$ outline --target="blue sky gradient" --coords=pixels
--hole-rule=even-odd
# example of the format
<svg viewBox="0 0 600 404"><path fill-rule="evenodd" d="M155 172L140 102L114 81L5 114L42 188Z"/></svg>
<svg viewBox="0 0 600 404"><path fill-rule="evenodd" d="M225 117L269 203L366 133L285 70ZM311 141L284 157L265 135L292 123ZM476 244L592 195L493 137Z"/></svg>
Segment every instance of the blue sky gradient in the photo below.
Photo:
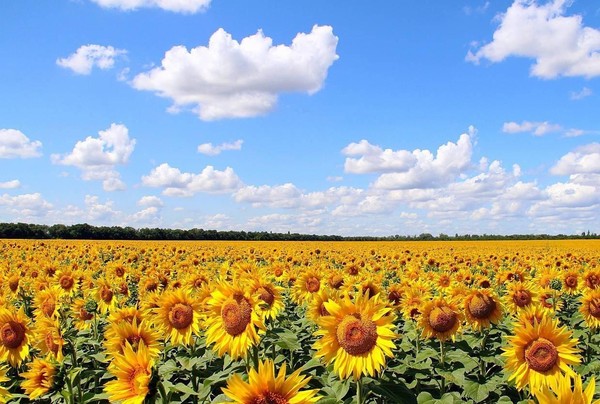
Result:
<svg viewBox="0 0 600 404"><path fill-rule="evenodd" d="M43 2L25 0L0 3L0 165L0 221L153 227L252 230L349 235L527 233L577 233L600 229L600 163L598 81L600 74L600 6L591 1L541 1L385 2L376 6L359 2L290 2L195 0L91 0Z"/></svg>

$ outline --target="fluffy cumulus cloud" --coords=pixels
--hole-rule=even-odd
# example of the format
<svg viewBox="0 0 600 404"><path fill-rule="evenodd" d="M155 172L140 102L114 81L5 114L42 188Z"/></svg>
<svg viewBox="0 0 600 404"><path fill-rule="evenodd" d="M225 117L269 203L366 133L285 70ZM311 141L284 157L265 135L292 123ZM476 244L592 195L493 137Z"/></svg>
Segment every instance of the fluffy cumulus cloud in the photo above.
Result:
<svg viewBox="0 0 600 404"><path fill-rule="evenodd" d="M33 141L20 131L15 129L0 129L0 158L29 158L41 156L41 151L42 143L39 141Z"/></svg>
<svg viewBox="0 0 600 404"><path fill-rule="evenodd" d="M11 216L17 220L30 220L38 221L49 214L53 210L53 205L44 199L40 193L33 193L29 194L14 195L4 194L0 196L0 207L3 207L11 213Z"/></svg>
<svg viewBox="0 0 600 404"><path fill-rule="evenodd" d="M9 180L11 181L0 182L0 189L15 189L20 187L21 185L20 181L18 180Z"/></svg>
<svg viewBox="0 0 600 404"><path fill-rule="evenodd" d="M217 155L224 151L235 150L241 150L243 142L243 140L237 140L233 142L228 142L217 145L213 145L212 143L204 143L199 145L197 149L199 153L211 156Z"/></svg>
<svg viewBox="0 0 600 404"><path fill-rule="evenodd" d="M551 168L551 173L557 175L567 175L590 174L600 174L600 143L592 143L580 147L571 152L561 157L559 161Z"/></svg>
<svg viewBox="0 0 600 404"><path fill-rule="evenodd" d="M111 46L104 46L92 44L82 46L74 53L65 58L60 58L56 60L57 65L71 70L77 74L84 75L89 75L94 67L104 70L110 69L114 67L115 61L116 58L127 53L126 50L116 49Z"/></svg>
<svg viewBox="0 0 600 404"><path fill-rule="evenodd" d="M142 184L149 187L163 188L163 194L168 196L185 197L189 197L201 192L218 194L219 193L230 193L242 186L242 182L232 168L228 167L222 171L216 169L212 166L207 166L199 173L190 173L182 172L177 168L171 167L168 163L164 163L154 168L148 175L142 177Z"/></svg>
<svg viewBox="0 0 600 404"><path fill-rule="evenodd" d="M210 6L211 0L91 0L95 3L105 8L114 8L126 11L136 10L142 8L159 8L167 11L190 14L200 12L205 10Z"/></svg>
<svg viewBox="0 0 600 404"><path fill-rule="evenodd" d="M494 62L500 62L511 56L525 57L536 60L531 69L531 75L547 79L563 76L581 76L589 78L600 76L600 30L585 26L581 15L565 15L570 2L566 0L554 0L543 4L530 0L517 0L499 17L500 25L494 33L492 41L467 54L467 60L477 63L484 59Z"/></svg>
<svg viewBox="0 0 600 404"><path fill-rule="evenodd" d="M99 132L99 137L93 137L89 136L85 139L77 142L71 152L63 155L57 154L53 154L51 157L53 163L67 166L73 166L80 169L83 180L101 180L105 191L113 191L125 189L125 185L120 178L120 173L115 169L119 165L124 165L128 163L130 156L135 148L136 140L130 138L128 129L125 125L113 123L108 129Z"/></svg>
<svg viewBox="0 0 600 404"><path fill-rule="evenodd" d="M178 110L184 106L192 106L203 120L250 117L266 114L275 107L279 94L289 92L315 93L322 88L329 68L338 57L336 51L338 40L330 26L314 26L310 33L299 33L289 45L273 45L273 40L265 36L262 31L238 41L222 29L217 30L211 37L207 46L199 46L190 50L182 46L176 46L167 51L160 66L134 77L132 84L135 89L151 91L163 97L170 98L174 104L171 110Z"/></svg>
<svg viewBox="0 0 600 404"><path fill-rule="evenodd" d="M448 183L471 167L472 141L474 134L474 128L472 133L461 135L456 143L450 142L440 146L435 154L428 150L417 149L412 151L402 150L393 151L389 149L384 150L377 146L372 146L368 142L354 143L343 149L343 154L361 154L360 158L346 158L345 167L346 172L358 173L373 172L382 173L374 183L374 188L390 189L433 188L440 187Z"/></svg>

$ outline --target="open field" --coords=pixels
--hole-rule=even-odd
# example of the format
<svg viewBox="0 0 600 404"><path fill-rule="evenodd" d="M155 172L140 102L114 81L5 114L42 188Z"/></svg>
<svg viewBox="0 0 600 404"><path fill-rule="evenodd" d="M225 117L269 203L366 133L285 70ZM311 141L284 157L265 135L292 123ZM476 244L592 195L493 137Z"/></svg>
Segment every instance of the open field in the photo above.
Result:
<svg viewBox="0 0 600 404"><path fill-rule="evenodd" d="M120 401L127 403L158 402L327 403L439 403L557 402L570 396L582 404L600 396L594 376L600 375L600 240L465 242L211 242L42 241L4 240L0 242L1 287L0 332L0 401L27 402L31 399L68 403Z"/></svg>

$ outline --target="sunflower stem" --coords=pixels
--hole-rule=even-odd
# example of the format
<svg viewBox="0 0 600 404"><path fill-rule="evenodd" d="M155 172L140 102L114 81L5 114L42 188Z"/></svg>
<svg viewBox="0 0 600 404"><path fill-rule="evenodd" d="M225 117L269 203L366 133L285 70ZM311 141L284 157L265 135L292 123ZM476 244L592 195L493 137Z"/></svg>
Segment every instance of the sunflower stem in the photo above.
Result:
<svg viewBox="0 0 600 404"><path fill-rule="evenodd" d="M483 355L486 345L489 334L489 330L487 329L484 331L482 331L482 338L479 353L480 360L479 367L480 373L480 377L482 380L485 379L486 369L486 363L484 359L483 360Z"/></svg>
<svg viewBox="0 0 600 404"><path fill-rule="evenodd" d="M360 378L358 378L356 382L356 403L358 404L362 404L364 398L362 394L362 379Z"/></svg>
<svg viewBox="0 0 600 404"><path fill-rule="evenodd" d="M256 371L258 371L259 357L259 347L257 346L253 346L252 350L252 354L253 366Z"/></svg>
<svg viewBox="0 0 600 404"><path fill-rule="evenodd" d="M440 340L440 364L443 372L444 370L445 372L445 346L444 341ZM442 397L445 393L446 391L446 383L445 376L441 374L441 393Z"/></svg>
<svg viewBox="0 0 600 404"><path fill-rule="evenodd" d="M159 380L159 382L157 384L158 389L160 393L162 401L163 404L168 404L169 400L164 386L162 380Z"/></svg>

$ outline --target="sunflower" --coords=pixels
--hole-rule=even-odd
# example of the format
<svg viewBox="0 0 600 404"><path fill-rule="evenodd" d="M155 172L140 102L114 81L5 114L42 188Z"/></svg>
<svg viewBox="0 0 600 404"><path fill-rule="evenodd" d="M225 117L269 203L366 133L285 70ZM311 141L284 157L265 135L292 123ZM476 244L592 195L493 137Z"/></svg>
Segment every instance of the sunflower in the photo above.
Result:
<svg viewBox="0 0 600 404"><path fill-rule="evenodd" d="M558 404L562 403L571 404L600 404L600 400L593 400L595 389L595 377L591 378L585 390L583 388L583 383L580 375L576 375L573 377L565 375L560 375L558 378L558 386L553 390L551 390L547 387L543 387L535 396L539 404Z"/></svg>
<svg viewBox="0 0 600 404"><path fill-rule="evenodd" d="M539 322L535 321L533 325L527 322L516 325L512 336L508 337L508 347L502 349L506 352L502 354L506 359L505 369L511 373L507 380L514 380L519 391L528 385L534 395L542 388L546 386L556 391L560 375L566 374L574 377L575 373L569 366L580 363L579 351L576 347L578 340L572 337L572 332L564 326L560 327L558 321L546 316Z"/></svg>
<svg viewBox="0 0 600 404"><path fill-rule="evenodd" d="M77 278L78 274L65 267L57 272L54 276L55 281L60 288L60 291L63 296L74 296L78 288Z"/></svg>
<svg viewBox="0 0 600 404"><path fill-rule="evenodd" d="M422 336L428 339L435 338L441 341L445 341L450 338L454 339L458 330L460 327L464 316L458 308L456 304L443 298L438 297L424 304L421 315L419 318L418 323L422 331Z"/></svg>
<svg viewBox="0 0 600 404"><path fill-rule="evenodd" d="M65 341L61 333L58 321L43 317L37 320L34 327L36 338L36 346L40 351L42 355L51 357L61 363L64 357L63 348Z"/></svg>
<svg viewBox="0 0 600 404"><path fill-rule="evenodd" d="M28 365L28 371L21 373L21 376L25 379L21 382L21 386L30 399L35 399L48 393L52 389L57 371L55 364L40 358L36 358Z"/></svg>
<svg viewBox="0 0 600 404"><path fill-rule="evenodd" d="M423 304L424 304L424 300L429 298L429 296L425 297L419 293L415 293L413 290L409 289L406 293L401 302L401 309L402 317L406 320L411 320L416 321L420 317Z"/></svg>
<svg viewBox="0 0 600 404"><path fill-rule="evenodd" d="M138 322L135 318L132 322L123 321L118 323L110 323L105 333L106 338L104 344L106 351L109 356L113 356L116 354L123 354L126 345L129 344L136 353L142 342L147 350L149 356L154 359L160 354L159 338L159 334L157 330L151 327L147 321Z"/></svg>
<svg viewBox="0 0 600 404"><path fill-rule="evenodd" d="M163 294L159 303L159 307L155 309L155 314L157 315L156 322L166 335L165 340L169 341L174 345L191 345L194 335L200 334L200 304L190 293L181 289L173 291L168 291Z"/></svg>
<svg viewBox="0 0 600 404"><path fill-rule="evenodd" d="M516 314L520 310L532 304L536 304L538 301L538 288L532 284L518 281L514 282L508 283L507 288L507 292L504 297L505 301L505 306L509 309L511 313Z"/></svg>
<svg viewBox="0 0 600 404"><path fill-rule="evenodd" d="M250 369L248 376L248 382L244 382L238 373L234 375L227 381L227 387L222 389L223 393L235 403L242 404L275 403L308 404L317 402L321 398L317 396L317 389L299 391L310 381L310 377L300 376L300 368L286 378L286 365L284 361L276 377L275 370L273 361L269 359L259 362L258 367L258 371L254 369Z"/></svg>
<svg viewBox="0 0 600 404"><path fill-rule="evenodd" d="M296 303L301 304L308 301L312 298L313 294L317 293L322 287L321 275L315 270L307 270L300 276L294 284L292 291L292 297Z"/></svg>
<svg viewBox="0 0 600 404"><path fill-rule="evenodd" d="M7 371L7 367L5 366L0 366L0 404L2 404L6 403L10 400L12 395L11 394L8 389L3 386L2 383L12 380L6 376Z"/></svg>
<svg viewBox="0 0 600 404"><path fill-rule="evenodd" d="M57 285L53 285L37 292L34 297L34 307L35 305L34 315L36 318L40 318L44 317L54 319L58 317L59 299L61 292L61 288Z"/></svg>
<svg viewBox="0 0 600 404"><path fill-rule="evenodd" d="M553 313L561 310L563 306L563 301L561 298L561 294L557 291L553 289L549 288L545 288L540 292L539 299L540 305L546 310Z"/></svg>
<svg viewBox="0 0 600 404"><path fill-rule="evenodd" d="M589 268L584 272L583 277L585 287L589 289L593 289L600 288L600 272L598 269L594 268Z"/></svg>
<svg viewBox="0 0 600 404"><path fill-rule="evenodd" d="M209 308L209 313L206 320L206 337L207 345L214 344L213 348L221 357L226 353L235 359L245 356L251 346L256 346L260 341L259 332L265 329L263 322L255 307L255 302L251 294L236 286L220 283L216 287L207 303Z"/></svg>
<svg viewBox="0 0 600 404"><path fill-rule="evenodd" d="M95 300L98 304L98 312L101 314L107 314L112 310L116 308L117 302L117 291L111 283L106 279L98 279L96 282L94 293Z"/></svg>
<svg viewBox="0 0 600 404"><path fill-rule="evenodd" d="M258 279L253 282L251 288L254 294L256 294L256 301L258 302L257 309L263 320L270 319L274 319L286 308L282 298L283 288L273 283Z"/></svg>
<svg viewBox="0 0 600 404"><path fill-rule="evenodd" d="M309 319L316 323L317 323L320 317L330 315L330 313L325 309L324 303L330 300L333 296L337 296L335 289L332 293L328 288L323 288L315 295L307 310L306 315Z"/></svg>
<svg viewBox="0 0 600 404"><path fill-rule="evenodd" d="M394 283L389 285L386 291L387 299L390 306L399 309L403 298L406 292L405 288L402 284Z"/></svg>
<svg viewBox="0 0 600 404"><path fill-rule="evenodd" d="M116 354L108 367L108 371L117 378L106 383L104 390L108 395L111 402L120 401L124 404L141 404L144 400L149 391L149 384L151 379L152 369L154 362L143 342L140 342L136 352L128 342L126 345L122 354Z"/></svg>
<svg viewBox="0 0 600 404"><path fill-rule="evenodd" d="M467 322L475 329L481 332L485 328L489 328L491 324L497 324L501 319L503 315L503 311L501 303L496 295L489 289L479 289L471 291L464 301L464 310Z"/></svg>
<svg viewBox="0 0 600 404"><path fill-rule="evenodd" d="M22 307L18 312L4 308L0 308L0 360L7 361L14 367L18 367L29 354L30 350L30 342L32 338L32 333L29 325L29 321L25 315Z"/></svg>
<svg viewBox="0 0 600 404"><path fill-rule="evenodd" d="M586 323L589 328L594 330L600 328L600 289L594 289L592 290L587 290L581 298L581 302L580 311L582 313Z"/></svg>
<svg viewBox="0 0 600 404"><path fill-rule="evenodd" d="M563 283L563 288L567 293L572 295L579 293L580 289L579 287L580 281L580 276L579 271L571 269L565 272L562 277Z"/></svg>
<svg viewBox="0 0 600 404"><path fill-rule="evenodd" d="M371 297L359 294L353 302L348 297L338 302L330 300L323 304L330 316L320 316L317 323L319 328L314 335L322 337L315 342L316 357L323 357L327 364L333 362L335 372L343 379L353 376L356 381L363 374L373 376L381 370L385 363L385 356L393 357L392 349L396 347L392 340L398 336L393 330L396 317L392 310L379 300L379 295Z"/></svg>
<svg viewBox="0 0 600 404"><path fill-rule="evenodd" d="M88 330L91 328L92 322L93 317L94 319L94 314L87 311L86 308L86 300L82 298L76 298L73 302L71 308L71 315L74 320L73 324L79 331Z"/></svg>

